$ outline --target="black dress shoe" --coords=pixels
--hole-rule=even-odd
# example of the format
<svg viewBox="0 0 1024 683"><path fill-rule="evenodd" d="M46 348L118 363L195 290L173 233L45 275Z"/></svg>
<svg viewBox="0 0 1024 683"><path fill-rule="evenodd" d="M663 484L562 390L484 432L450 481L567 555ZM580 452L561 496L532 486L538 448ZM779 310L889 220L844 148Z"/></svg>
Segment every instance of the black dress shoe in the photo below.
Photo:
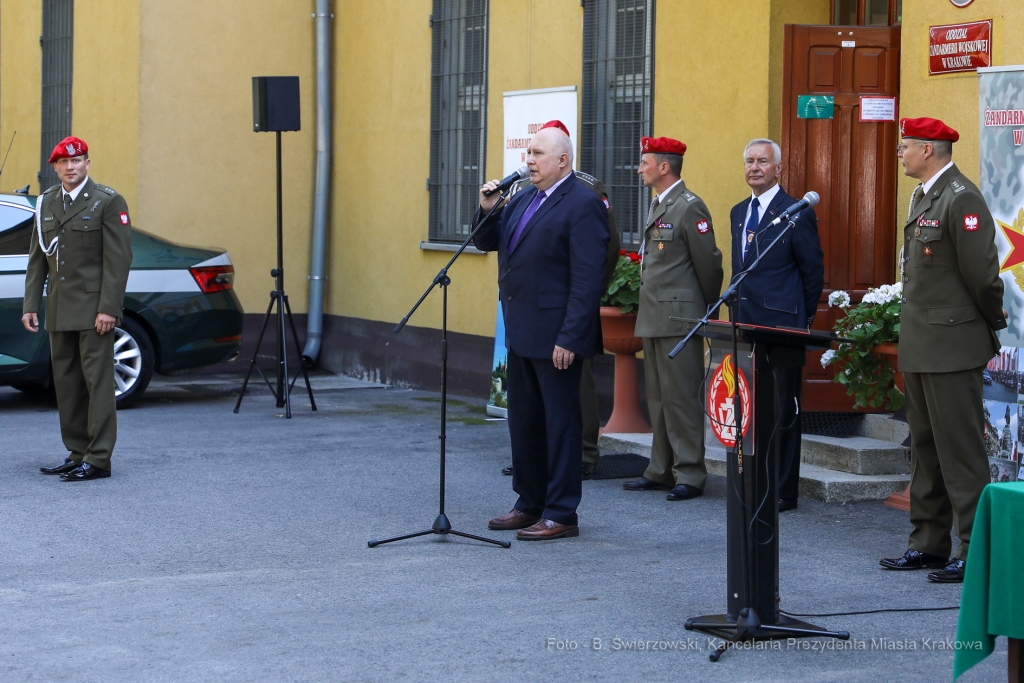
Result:
<svg viewBox="0 0 1024 683"><path fill-rule="evenodd" d="M927 554L911 549L908 549L903 557L899 558L888 558L880 560L879 564L885 569L896 570L913 570L927 568L936 568L943 567L947 564L948 560L944 557Z"/></svg>
<svg viewBox="0 0 1024 683"><path fill-rule="evenodd" d="M63 464L53 467L44 467L40 468L41 473L49 475L62 474L69 472L79 467L80 462L72 459L69 456Z"/></svg>
<svg viewBox="0 0 1024 683"><path fill-rule="evenodd" d="M83 462L75 469L61 475L61 481L83 481L102 478L106 478L111 476L111 472L94 466L88 463Z"/></svg>
<svg viewBox="0 0 1024 683"><path fill-rule="evenodd" d="M951 559L944 568L936 572L929 573L927 576L928 581L935 583L962 583L964 579L966 565L964 560Z"/></svg>
<svg viewBox="0 0 1024 683"><path fill-rule="evenodd" d="M781 513L786 511L793 510L798 508L798 499L790 499L780 498L779 501L778 511Z"/></svg>
<svg viewBox="0 0 1024 683"><path fill-rule="evenodd" d="M594 476L595 466L594 464L584 463L582 470L582 480L589 480Z"/></svg>
<svg viewBox="0 0 1024 683"><path fill-rule="evenodd" d="M635 491L656 490L667 490L672 487L666 486L642 477L640 479L632 482L627 482L622 485L625 490Z"/></svg>
<svg viewBox="0 0 1024 683"><path fill-rule="evenodd" d="M513 472L513 467L511 466L507 466L503 468L502 467L501 474L508 476L512 476Z"/></svg>
<svg viewBox="0 0 1024 683"><path fill-rule="evenodd" d="M679 501L686 500L702 496L704 491L695 487L685 484L681 484L671 489L670 493L665 498L670 501Z"/></svg>

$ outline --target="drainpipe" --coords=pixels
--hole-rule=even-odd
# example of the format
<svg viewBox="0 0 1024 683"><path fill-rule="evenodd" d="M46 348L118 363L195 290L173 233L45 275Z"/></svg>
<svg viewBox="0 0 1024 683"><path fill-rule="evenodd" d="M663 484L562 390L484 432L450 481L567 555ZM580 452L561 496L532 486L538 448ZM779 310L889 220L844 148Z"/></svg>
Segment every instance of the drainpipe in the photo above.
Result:
<svg viewBox="0 0 1024 683"><path fill-rule="evenodd" d="M302 355L307 366L312 366L319 356L322 338L325 283L325 264L331 164L331 95L330 72L330 20L334 17L330 12L330 0L315 0L315 12L313 16L315 23L316 89L316 149L313 217L307 325L307 340Z"/></svg>

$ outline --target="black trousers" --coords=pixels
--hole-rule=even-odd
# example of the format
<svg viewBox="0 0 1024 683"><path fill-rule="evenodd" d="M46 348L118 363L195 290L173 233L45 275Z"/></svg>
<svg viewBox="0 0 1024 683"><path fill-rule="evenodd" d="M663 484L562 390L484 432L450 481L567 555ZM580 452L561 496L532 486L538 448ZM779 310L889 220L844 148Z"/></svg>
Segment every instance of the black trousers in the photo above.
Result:
<svg viewBox="0 0 1024 683"><path fill-rule="evenodd" d="M779 455L779 480L778 487L779 497L783 499L794 499L798 497L800 470L801 444L801 417L798 408L801 394L802 378L802 367L794 368L779 368L776 372L777 393L779 397L781 418L779 425L778 443Z"/></svg>
<svg viewBox="0 0 1024 683"><path fill-rule="evenodd" d="M537 515L562 524L577 525L576 510L582 497L582 417L580 399L581 359L577 358L565 371L556 369L551 358L523 358L508 348L507 366L508 386L508 425L510 433L513 467L513 489L520 496L514 507L528 515Z"/></svg>

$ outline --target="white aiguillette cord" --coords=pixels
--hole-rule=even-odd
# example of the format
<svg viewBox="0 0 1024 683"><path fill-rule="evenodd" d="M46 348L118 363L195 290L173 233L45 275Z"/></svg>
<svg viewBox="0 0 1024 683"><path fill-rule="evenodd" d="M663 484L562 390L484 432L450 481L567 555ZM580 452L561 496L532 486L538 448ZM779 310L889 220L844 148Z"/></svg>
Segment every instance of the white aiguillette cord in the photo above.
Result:
<svg viewBox="0 0 1024 683"><path fill-rule="evenodd" d="M923 184L919 184L912 193L907 221L909 222L913 213L917 193L923 186ZM904 267L905 263L904 259L905 251L905 246L902 245L898 259L901 280L905 273Z"/></svg>
<svg viewBox="0 0 1024 683"><path fill-rule="evenodd" d="M38 198L36 208L36 225L39 244L40 248L46 256L52 256L56 250L59 237L56 234L48 246L45 245L42 234L42 218L41 216L43 203L47 195L43 194ZM57 269L59 272L59 260L57 260Z"/></svg>

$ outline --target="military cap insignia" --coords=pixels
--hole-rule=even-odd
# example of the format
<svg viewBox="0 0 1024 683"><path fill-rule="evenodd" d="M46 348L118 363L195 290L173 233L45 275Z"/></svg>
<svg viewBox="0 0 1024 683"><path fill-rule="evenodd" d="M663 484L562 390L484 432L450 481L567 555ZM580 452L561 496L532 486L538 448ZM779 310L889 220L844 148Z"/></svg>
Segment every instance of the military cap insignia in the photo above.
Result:
<svg viewBox="0 0 1024 683"><path fill-rule="evenodd" d="M707 220L701 220L696 222L696 226L699 233L703 234L707 233L709 229L709 225Z"/></svg>
<svg viewBox="0 0 1024 683"><path fill-rule="evenodd" d="M123 225L128 225L129 223L129 217L127 212L120 212L119 216L120 220Z"/></svg>
<svg viewBox="0 0 1024 683"><path fill-rule="evenodd" d="M69 143L65 147L66 150L69 155L74 156L75 156L76 152L75 146L74 145Z"/></svg>
<svg viewBox="0 0 1024 683"><path fill-rule="evenodd" d="M967 231L975 231L978 229L979 219L978 215L964 215L964 229Z"/></svg>

